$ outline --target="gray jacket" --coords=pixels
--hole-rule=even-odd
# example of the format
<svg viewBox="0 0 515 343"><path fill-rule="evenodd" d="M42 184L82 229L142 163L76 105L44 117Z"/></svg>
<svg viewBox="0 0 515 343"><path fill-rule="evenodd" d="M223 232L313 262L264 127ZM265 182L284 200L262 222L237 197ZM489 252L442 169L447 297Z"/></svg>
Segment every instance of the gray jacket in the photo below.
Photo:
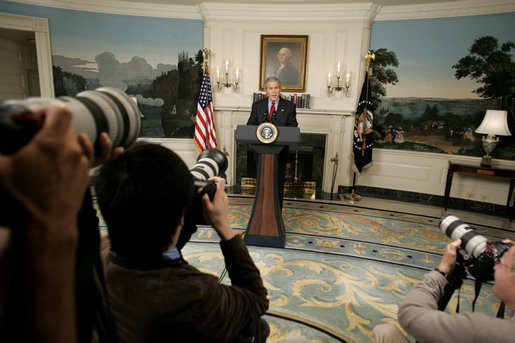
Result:
<svg viewBox="0 0 515 343"><path fill-rule="evenodd" d="M444 287L448 281L440 273L432 271L409 293L399 308L398 319L403 328L420 343L488 343L515 342L515 317L508 319L495 318L482 313L464 313L452 315L438 310L437 303L442 296Z"/></svg>

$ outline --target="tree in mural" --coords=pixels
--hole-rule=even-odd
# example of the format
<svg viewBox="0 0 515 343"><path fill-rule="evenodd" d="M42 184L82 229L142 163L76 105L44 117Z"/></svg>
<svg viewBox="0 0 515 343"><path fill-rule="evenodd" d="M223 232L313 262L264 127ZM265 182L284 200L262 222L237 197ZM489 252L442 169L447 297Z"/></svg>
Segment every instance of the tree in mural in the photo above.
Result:
<svg viewBox="0 0 515 343"><path fill-rule="evenodd" d="M156 98L160 98L164 100L164 104L161 115L161 123L165 137L184 138L192 138L195 124L194 118L199 97L202 74L202 66L203 60L202 51L200 50L195 54L195 58L189 57L186 51L180 52L178 58L178 69L170 71L157 77L152 83L152 97Z"/></svg>
<svg viewBox="0 0 515 343"><path fill-rule="evenodd" d="M78 93L87 89L87 81L83 76L76 74L63 71L61 67L57 66L52 66L55 94L57 96L72 96Z"/></svg>
<svg viewBox="0 0 515 343"><path fill-rule="evenodd" d="M498 104L498 109L508 110L513 114L513 96L515 92L515 64L512 59L511 51L515 46L512 41L508 41L499 46L497 38L490 36L484 36L475 40L469 50L469 55L462 58L452 67L456 69L455 76L457 80L468 77L483 85L473 91L483 98L496 100Z"/></svg>
<svg viewBox="0 0 515 343"><path fill-rule="evenodd" d="M513 118L515 115L513 97L515 93L515 64L512 59L512 55L511 51L515 48L515 43L511 41L505 42L499 46L498 38L490 36L484 36L475 40L469 50L469 55L462 58L452 67L456 69L455 76L457 80L467 77L483 85L473 91L481 97L487 99L496 100L498 109L508 111L511 118L509 121L510 131L514 132ZM502 139L498 147L492 154L495 158L515 159L515 140L512 135L510 138ZM478 142L476 150L481 152L482 150Z"/></svg>
<svg viewBox="0 0 515 343"><path fill-rule="evenodd" d="M396 85L399 80L395 71L391 67L398 67L399 63L395 53L384 48L382 48L375 50L371 50L375 55L375 60L371 60L370 64L371 68L370 80L370 84L372 95L372 109L374 112L381 102L380 98L386 96L386 90L385 86L389 84Z"/></svg>

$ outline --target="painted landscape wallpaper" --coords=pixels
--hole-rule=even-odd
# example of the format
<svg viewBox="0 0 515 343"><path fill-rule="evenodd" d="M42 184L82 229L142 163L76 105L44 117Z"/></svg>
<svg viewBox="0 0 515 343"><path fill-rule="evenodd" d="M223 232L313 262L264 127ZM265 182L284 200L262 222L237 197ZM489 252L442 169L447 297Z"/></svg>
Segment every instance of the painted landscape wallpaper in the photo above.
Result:
<svg viewBox="0 0 515 343"><path fill-rule="evenodd" d="M53 8L12 3L0 2L0 11L32 16L49 18L54 83L56 96L75 95L84 90L93 90L101 86L116 87L137 98L138 105L143 115L141 136L146 137L189 138L193 137L202 72L202 64L203 26L201 20L160 18L96 13Z"/></svg>
<svg viewBox="0 0 515 343"><path fill-rule="evenodd" d="M515 92L515 13L461 17L373 22L370 48L376 53L376 59L372 64L371 84L374 101L374 124L376 148L395 149L476 156L484 155L480 135L473 132L481 123L487 109L499 109L508 110L508 120L511 133L514 134L514 109L513 96ZM494 158L515 160L515 137L501 136L499 144L492 154Z"/></svg>

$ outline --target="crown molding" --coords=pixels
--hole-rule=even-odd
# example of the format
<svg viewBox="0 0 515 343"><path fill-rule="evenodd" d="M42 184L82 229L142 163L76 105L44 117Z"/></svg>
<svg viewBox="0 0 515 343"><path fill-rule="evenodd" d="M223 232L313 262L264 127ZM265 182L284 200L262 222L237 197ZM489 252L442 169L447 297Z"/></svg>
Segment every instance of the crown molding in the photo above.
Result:
<svg viewBox="0 0 515 343"><path fill-rule="evenodd" d="M372 22L381 7L373 3L331 4L296 4L292 5L278 4L247 4L206 2L195 5L173 5L152 3L138 2L118 0L90 0L86 1L82 0L6 0L12 2L33 5L66 9L92 12L139 16L176 18L246 22L251 21L256 22L268 22L272 21L291 22L331 22L354 21L365 21Z"/></svg>
<svg viewBox="0 0 515 343"><path fill-rule="evenodd" d="M328 22L373 21L380 8L377 4L371 3L331 4L292 4L290 5L280 4L247 4L221 3L205 2L198 5L199 12L204 20L217 20L241 22L271 22L276 21L283 22Z"/></svg>
<svg viewBox="0 0 515 343"><path fill-rule="evenodd" d="M279 21L284 22L363 22L433 18L468 16L511 12L515 12L515 0L463 0L425 4L389 6L380 6L372 0L366 3L314 4L265 4L260 3L250 4L202 2L197 5L177 5L154 3L150 4L141 0L141 2L117 0L3 0L9 2L91 12L138 16L210 20L208 21L263 22Z"/></svg>
<svg viewBox="0 0 515 343"><path fill-rule="evenodd" d="M64 0L7 0L11 2L48 7L82 11L113 14L138 16L153 17L175 18L184 19L202 19L197 9L191 5L177 5L151 4L141 2L137 2L118 0Z"/></svg>
<svg viewBox="0 0 515 343"><path fill-rule="evenodd" d="M380 11L375 18L376 21L417 19L453 17L491 14L511 12L515 12L515 1L511 0L464 0L462 1L456 1L427 4L411 5L389 6L384 6Z"/></svg>

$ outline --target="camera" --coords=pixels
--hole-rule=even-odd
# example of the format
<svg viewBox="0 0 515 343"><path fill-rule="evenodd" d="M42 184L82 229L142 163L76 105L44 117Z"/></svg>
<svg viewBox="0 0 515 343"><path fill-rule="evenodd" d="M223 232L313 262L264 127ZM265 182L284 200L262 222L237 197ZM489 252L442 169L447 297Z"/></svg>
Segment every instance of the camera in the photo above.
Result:
<svg viewBox="0 0 515 343"><path fill-rule="evenodd" d="M141 114L136 103L125 93L119 89L108 87L102 87L95 90L84 91L74 96L64 96L56 98L38 98L34 97L21 100L10 100L0 104L0 153L7 155L12 154L31 140L42 125L42 117L35 114L38 109L50 105L65 107L72 113L72 125L77 133L85 133L94 146L96 155L99 150L98 138L102 132L106 132L113 143L113 147L123 146L128 147L136 140L139 135L141 127Z"/></svg>
<svg viewBox="0 0 515 343"><path fill-rule="evenodd" d="M503 256L510 246L500 241L491 241L480 235L471 227L453 215L446 215L441 220L439 225L442 232L452 239L453 241L461 239L461 247L464 253L460 253L463 260L463 264L466 270L478 281L484 282L493 280L495 261Z"/></svg>
<svg viewBox="0 0 515 343"><path fill-rule="evenodd" d="M216 184L208 179L215 176L225 178L225 174L228 164L226 155L218 149L214 148L210 148L205 150L199 154L196 164L189 170L194 180L194 190L195 192L193 202L185 214L184 226L181 231L178 241L176 245L179 250L189 241L192 235L197 229L197 225L206 225L202 210L202 204L201 199L204 194L208 194L211 202L216 192Z"/></svg>
<svg viewBox="0 0 515 343"><path fill-rule="evenodd" d="M228 161L226 155L218 149L214 148L210 148L201 152L197 159L196 163L190 170L194 180L195 189L196 195L199 188L202 190L199 197L201 197L207 193L212 202L216 189L216 185L207 179L215 176L219 176L225 179L225 172L228 165Z"/></svg>

